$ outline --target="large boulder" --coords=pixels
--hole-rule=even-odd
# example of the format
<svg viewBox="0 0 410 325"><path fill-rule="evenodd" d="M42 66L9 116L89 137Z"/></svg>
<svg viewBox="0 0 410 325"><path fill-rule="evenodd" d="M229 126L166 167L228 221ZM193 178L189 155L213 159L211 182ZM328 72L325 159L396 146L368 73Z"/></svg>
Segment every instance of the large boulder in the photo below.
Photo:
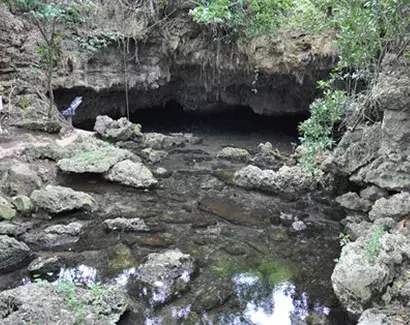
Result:
<svg viewBox="0 0 410 325"><path fill-rule="evenodd" d="M358 194L353 192L349 192L340 196L335 199L337 203L338 203L344 208L348 210L350 210L362 212L368 212L371 208L373 203L369 201L364 199L360 198Z"/></svg>
<svg viewBox="0 0 410 325"><path fill-rule="evenodd" d="M95 206L95 202L93 198L86 193L77 191L67 187L49 185L42 189L33 191L31 199L35 207L50 213L55 214L76 210L91 210Z"/></svg>
<svg viewBox="0 0 410 325"><path fill-rule="evenodd" d="M80 137L72 147L73 155L69 158L65 158L58 161L57 165L63 172L82 173L105 173L113 166L119 162L128 159L132 159L140 162L140 159L127 150L118 148L106 142L90 137Z"/></svg>
<svg viewBox="0 0 410 325"><path fill-rule="evenodd" d="M278 192L291 193L306 192L318 188L322 176L313 176L304 171L300 166L283 166L276 172L272 170L263 170L254 166L250 165L241 169L234 174L234 183L239 186L251 189L257 189L270 192Z"/></svg>
<svg viewBox="0 0 410 325"><path fill-rule="evenodd" d="M168 250L162 253L155 253L149 254L145 263L139 266L135 274L134 279L130 284L130 292L137 295L145 291L149 296L150 302L154 304L162 303L177 295L186 289L191 279L195 265L194 260L189 254L184 254L178 249ZM141 287L146 289L141 291ZM136 290L138 292L132 292Z"/></svg>
<svg viewBox="0 0 410 325"><path fill-rule="evenodd" d="M30 165L19 162L13 162L12 164L4 165L0 167L0 188L2 191L10 196L19 195L30 195L33 190L40 188L42 183L41 179L37 173L30 167Z"/></svg>
<svg viewBox="0 0 410 325"><path fill-rule="evenodd" d="M117 324L121 316L128 309L128 300L123 288L116 286L101 286L98 291L77 286L74 284L59 284L43 283L41 284L31 284L4 291L0 293L0 323L4 325L43 324L59 324L72 325L82 323L90 324L113 325Z"/></svg>
<svg viewBox="0 0 410 325"><path fill-rule="evenodd" d="M139 138L140 140L143 136L141 132L141 126L138 124L134 124L129 121L124 117L117 120L114 120L108 116L97 116L95 125L94 126L94 130L104 139L112 141L124 141Z"/></svg>
<svg viewBox="0 0 410 325"><path fill-rule="evenodd" d="M20 196L14 197L12 200L12 204L16 210L20 213L25 216L29 216L34 209L33 203L32 202L30 198L24 195L22 195Z"/></svg>
<svg viewBox="0 0 410 325"><path fill-rule="evenodd" d="M376 201L371 210L368 217L372 220L375 220L381 218L392 218L399 221L410 215L410 194L405 192L393 195L389 198L382 198Z"/></svg>
<svg viewBox="0 0 410 325"><path fill-rule="evenodd" d="M104 177L108 180L119 183L124 185L131 186L137 188L151 188L157 185L158 181L154 177L149 169L139 162L133 162L129 160L124 160L115 165Z"/></svg>
<svg viewBox="0 0 410 325"><path fill-rule="evenodd" d="M156 133L152 132L153 133L145 133L144 136L145 136L144 141L144 146L147 147L157 150L166 150L171 149L177 147L181 147L185 145L185 138L182 136L173 136L165 135L160 133Z"/></svg>
<svg viewBox="0 0 410 325"><path fill-rule="evenodd" d="M369 307L374 300L379 300L388 286L400 272L400 264L410 257L410 243L409 239L401 234L392 234L384 232L379 226L372 226L367 233L359 238L355 242L349 243L343 247L339 261L336 265L331 278L334 291L340 301L350 314L358 318L365 309Z"/></svg>
<svg viewBox="0 0 410 325"><path fill-rule="evenodd" d="M217 153L217 158L223 159L240 162L246 162L250 159L250 155L248 151L246 149L230 147L226 147Z"/></svg>
<svg viewBox="0 0 410 325"><path fill-rule="evenodd" d="M26 265L30 262L32 255L30 248L25 244L16 240L15 238L10 237L6 235L0 235L0 273L8 272L17 269Z"/></svg>

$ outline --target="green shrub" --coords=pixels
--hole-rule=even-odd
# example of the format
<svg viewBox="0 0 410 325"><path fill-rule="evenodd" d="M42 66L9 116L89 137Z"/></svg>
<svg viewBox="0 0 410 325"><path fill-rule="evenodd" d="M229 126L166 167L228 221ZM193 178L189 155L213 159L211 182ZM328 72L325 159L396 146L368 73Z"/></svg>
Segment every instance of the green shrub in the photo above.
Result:
<svg viewBox="0 0 410 325"><path fill-rule="evenodd" d="M368 245L365 252L365 259L370 263L374 263L379 255L381 246L379 241L382 236L383 236L385 232L383 228L381 227L376 227L372 234Z"/></svg>

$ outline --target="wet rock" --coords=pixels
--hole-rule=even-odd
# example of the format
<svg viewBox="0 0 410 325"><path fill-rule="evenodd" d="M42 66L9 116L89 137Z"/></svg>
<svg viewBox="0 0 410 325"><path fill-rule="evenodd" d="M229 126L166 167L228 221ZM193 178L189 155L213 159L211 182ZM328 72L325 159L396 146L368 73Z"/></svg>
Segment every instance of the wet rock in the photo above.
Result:
<svg viewBox="0 0 410 325"><path fill-rule="evenodd" d="M79 287L74 285L71 293L70 290L71 303L67 304L67 292L58 285L50 284L30 284L25 286L21 286L14 289L4 291L0 293L0 322L5 325L10 325L23 324L22 320L29 320L33 324L60 324L73 325L79 323L79 318L84 319L87 324L115 325L119 322L121 315L128 309L128 299L123 289L118 286L101 286L97 294L92 290Z"/></svg>
<svg viewBox="0 0 410 325"><path fill-rule="evenodd" d="M307 229L307 225L302 221L296 221L292 223L292 229L297 232L301 232Z"/></svg>
<svg viewBox="0 0 410 325"><path fill-rule="evenodd" d="M388 317L380 311L374 308L373 309L369 309L365 310L359 319L357 325L390 325L392 324Z"/></svg>
<svg viewBox="0 0 410 325"><path fill-rule="evenodd" d="M225 304L232 294L233 294L234 290L233 286L231 282L223 283L207 284L199 288L197 292L195 293L195 297L192 306L193 311L201 314L208 311L221 306Z"/></svg>
<svg viewBox="0 0 410 325"><path fill-rule="evenodd" d="M159 162L168 157L168 153L166 151L160 150L154 150L151 148L146 148L141 151L141 153L149 162L154 163L154 164Z"/></svg>
<svg viewBox="0 0 410 325"><path fill-rule="evenodd" d="M148 147L157 150L168 150L172 148L179 147L181 147L185 145L185 141L183 137L177 136L170 136L159 133L145 133L144 143L145 147Z"/></svg>
<svg viewBox="0 0 410 325"><path fill-rule="evenodd" d="M62 159L57 162L57 166L64 172L82 173L99 173L99 174L107 172L110 168L121 161L128 159L132 159L134 161L140 161L140 158L134 155L128 150L118 148L108 143L88 136L89 137L80 137L72 147L73 155L69 158Z"/></svg>
<svg viewBox="0 0 410 325"><path fill-rule="evenodd" d="M25 244L16 240L15 238L10 237L6 235L0 235L0 272L8 272L17 269L26 265L30 262L32 255L30 248Z"/></svg>
<svg viewBox="0 0 410 325"><path fill-rule="evenodd" d="M134 238L133 242L140 246L146 247L157 248L167 248L174 244L175 243L171 235L166 233L161 235L145 236L139 236Z"/></svg>
<svg viewBox="0 0 410 325"><path fill-rule="evenodd" d="M25 227L15 224L9 221L3 221L1 222L0 223L0 235L7 235L12 237L16 237L22 234L26 231Z"/></svg>
<svg viewBox="0 0 410 325"><path fill-rule="evenodd" d="M162 253L155 253L149 254L145 263L139 266L135 274L135 278L130 285L129 289L130 293L137 295L143 292L142 288L148 289L149 298L152 304L159 304L164 302L177 295L187 289L189 283L195 267L193 258L189 254L184 254L178 249L168 250Z"/></svg>
<svg viewBox="0 0 410 325"><path fill-rule="evenodd" d="M119 183L124 185L131 186L137 188L151 188L157 185L158 181L154 177L149 169L139 162L133 162L129 160L125 160L115 165L104 177L108 180Z"/></svg>
<svg viewBox="0 0 410 325"><path fill-rule="evenodd" d="M408 256L410 252L410 241L404 236L400 234L391 234L383 232L379 227L372 227L367 234L344 246L339 261L336 265L331 278L334 291L337 297L350 314L358 318L365 308L374 300L380 299L389 283L391 283L399 271L398 267Z"/></svg>
<svg viewBox="0 0 410 325"><path fill-rule="evenodd" d="M110 117L105 115L106 116L97 116L95 125L94 126L94 130L104 139L112 141L124 141L132 139L142 139L143 135L141 132L141 125L132 123L128 121L125 117L115 120L111 119Z"/></svg>
<svg viewBox="0 0 410 325"><path fill-rule="evenodd" d="M28 216L33 212L34 208L33 204L30 198L26 196L18 196L12 199L12 201L13 206L14 206L18 212L25 216Z"/></svg>
<svg viewBox="0 0 410 325"><path fill-rule="evenodd" d="M76 210L91 210L95 206L95 202L93 198L86 193L77 191L67 187L47 185L44 189L37 190L32 193L31 198L34 205L37 209L40 209L53 214Z"/></svg>
<svg viewBox="0 0 410 325"><path fill-rule="evenodd" d="M157 168L154 172L154 175L157 177L166 178L170 177L172 174L172 172L162 167Z"/></svg>
<svg viewBox="0 0 410 325"><path fill-rule="evenodd" d="M258 189L263 191L274 192L294 193L310 191L318 187L321 179L320 175L314 177L301 169L303 168L296 166L282 166L276 173L272 170L263 170L255 166L249 165L236 172L234 175L234 183L239 186L251 189Z"/></svg>
<svg viewBox="0 0 410 325"><path fill-rule="evenodd" d="M109 259L108 264L109 268L116 271L120 271L138 266L138 263L130 248L124 245L119 245L115 247L114 248L112 254Z"/></svg>
<svg viewBox="0 0 410 325"><path fill-rule="evenodd" d="M336 202L340 204L343 208L354 211L366 212L370 211L373 202L360 198L358 194L353 192L349 192L349 193L344 194L336 198Z"/></svg>
<svg viewBox="0 0 410 325"><path fill-rule="evenodd" d="M226 147L217 153L217 158L235 161L240 162L246 162L250 159L250 155L248 151L245 149L230 147Z"/></svg>
<svg viewBox="0 0 410 325"><path fill-rule="evenodd" d="M24 242L37 245L43 247L53 247L69 245L76 243L79 239L79 236L82 232L83 223L74 222L67 225L55 225L48 227L42 231L41 230L28 232L23 234L21 238Z"/></svg>
<svg viewBox="0 0 410 325"><path fill-rule="evenodd" d="M143 219L137 218L128 219L126 218L117 218L115 219L108 219L104 221L104 223L107 229L112 231L117 230L117 231L132 232L136 231L141 232L145 232L149 231L149 229L146 225Z"/></svg>
<svg viewBox="0 0 410 325"><path fill-rule="evenodd" d="M386 190L373 185L361 190L360 193L360 197L363 199L368 200L372 202L374 202L381 198L385 198L388 197L388 193Z"/></svg>
<svg viewBox="0 0 410 325"><path fill-rule="evenodd" d="M376 201L371 210L369 214L369 218L374 221L374 220L385 217L392 218L397 221L399 221L406 217L410 214L410 193L402 193L396 194L388 198L382 198Z"/></svg>
<svg viewBox="0 0 410 325"><path fill-rule="evenodd" d="M29 264L27 269L33 277L40 277L49 281L53 281L58 278L58 275L63 265L61 258L57 256L50 257L39 257L34 260Z"/></svg>
<svg viewBox="0 0 410 325"><path fill-rule="evenodd" d="M36 172L31 169L30 165L18 162L16 162L11 165L0 166L0 189L10 196L19 195L30 195L32 191L41 187L42 182L40 178Z"/></svg>
<svg viewBox="0 0 410 325"><path fill-rule="evenodd" d="M16 211L9 205L0 205L0 220L10 220L14 218L16 214Z"/></svg>

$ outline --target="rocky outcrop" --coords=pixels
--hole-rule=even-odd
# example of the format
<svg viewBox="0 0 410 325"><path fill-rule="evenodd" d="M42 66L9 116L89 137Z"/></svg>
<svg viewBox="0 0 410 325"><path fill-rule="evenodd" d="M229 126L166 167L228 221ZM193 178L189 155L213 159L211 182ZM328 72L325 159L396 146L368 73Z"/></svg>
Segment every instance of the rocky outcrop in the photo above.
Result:
<svg viewBox="0 0 410 325"><path fill-rule="evenodd" d="M4 291L0 293L0 322L5 325L10 325L23 324L21 320L28 320L33 324L58 324L64 321L64 324L71 325L78 324L79 318L84 319L90 324L113 325L117 324L121 316L128 309L128 299L122 288L115 286L102 286L97 295L93 290L79 287L74 284L70 287L69 297L67 291L63 289L64 284L30 284L25 286L21 286L14 289ZM66 303L69 298L70 303Z"/></svg>
<svg viewBox="0 0 410 325"><path fill-rule="evenodd" d="M54 214L71 211L78 210L91 210L95 205L94 199L89 195L87 193L75 191L67 187L47 185L44 189L37 190L32 193L31 198L33 203L36 208Z"/></svg>
<svg viewBox="0 0 410 325"><path fill-rule="evenodd" d="M18 195L30 195L32 191L39 188L42 183L40 178L36 172L32 169L30 165L24 163L18 162L13 162L12 164L0 165L0 189L5 193L11 196Z"/></svg>
<svg viewBox="0 0 410 325"><path fill-rule="evenodd" d="M139 162L133 162L129 160L124 160L115 165L104 177L108 180L119 183L124 185L131 186L137 188L151 188L157 185L158 181L154 177L149 169Z"/></svg>
<svg viewBox="0 0 410 325"><path fill-rule="evenodd" d="M166 301L187 289L195 268L194 260L189 254L184 254L178 249L168 250L162 253L153 253L148 255L147 260L144 264L140 265L135 274L135 279L130 285L130 293L138 295L142 292L146 292L145 294L152 304L156 305ZM140 289L145 288L145 290Z"/></svg>
<svg viewBox="0 0 410 325"><path fill-rule="evenodd" d="M29 263L32 257L32 253L29 247L25 244L20 242L13 238L6 235L0 235L0 272L7 272L12 271Z"/></svg>
<svg viewBox="0 0 410 325"><path fill-rule="evenodd" d="M141 132L141 125L131 123L125 118L121 118L117 120L113 120L108 116L97 116L95 124L94 129L103 139L111 141L141 140L143 136Z"/></svg>
<svg viewBox="0 0 410 325"><path fill-rule="evenodd" d="M57 165L63 172L82 173L97 173L99 174L107 172L110 168L119 162L130 158L137 161L140 161L140 159L127 150L121 149L103 141L90 137L80 137L72 147L73 153L71 157L62 159L58 161Z"/></svg>
<svg viewBox="0 0 410 325"><path fill-rule="evenodd" d="M369 231L354 242L350 243L343 247L339 262L336 265L331 278L334 290L338 298L345 307L353 316L358 318L364 310L370 306L373 301L378 301L384 293L386 289L400 273L400 264L410 257L410 242L407 237L400 234L392 234L384 232L382 228L374 225Z"/></svg>
<svg viewBox="0 0 410 325"><path fill-rule="evenodd" d="M246 162L250 159L250 155L248 151L245 149L229 147L226 147L217 153L217 158L223 159L240 162Z"/></svg>
<svg viewBox="0 0 410 325"><path fill-rule="evenodd" d="M287 166L282 166L276 173L272 170L263 170L254 166L250 165L236 172L234 175L234 183L239 186L251 189L257 189L270 192L294 193L307 192L318 188L321 179L320 176L313 176L305 172L301 167L295 166L291 167Z"/></svg>

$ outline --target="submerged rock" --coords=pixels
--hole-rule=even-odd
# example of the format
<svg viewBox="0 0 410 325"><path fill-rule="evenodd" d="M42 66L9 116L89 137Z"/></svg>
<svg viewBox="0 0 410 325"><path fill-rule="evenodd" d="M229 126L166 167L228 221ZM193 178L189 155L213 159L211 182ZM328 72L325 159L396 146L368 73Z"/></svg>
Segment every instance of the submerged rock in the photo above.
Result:
<svg viewBox="0 0 410 325"><path fill-rule="evenodd" d="M371 210L369 214L369 219L374 220L386 217L396 219L394 220L399 221L404 218L409 216L410 212L410 193L404 193L395 194L389 198L382 198L376 201Z"/></svg>
<svg viewBox="0 0 410 325"><path fill-rule="evenodd" d="M139 162L133 162L129 160L125 160L120 162L113 167L104 177L108 180L119 183L124 185L131 186L137 188L151 188L157 185L158 181L154 177L149 169Z"/></svg>
<svg viewBox="0 0 410 325"><path fill-rule="evenodd" d="M251 189L257 189L270 192L279 192L290 193L305 192L313 190L319 186L321 179L320 175L314 177L304 171L301 167L297 166L290 167L288 166L282 166L276 173L272 170L263 170L254 166L250 165L241 169L234 174L234 183L239 186Z"/></svg>
<svg viewBox="0 0 410 325"><path fill-rule="evenodd" d="M160 150L166 150L177 147L181 147L185 145L185 140L183 137L179 136L170 136L159 133L155 133L153 132L151 133L145 133L144 143L145 147L149 147L153 149Z"/></svg>
<svg viewBox="0 0 410 325"><path fill-rule="evenodd" d="M16 162L11 165L0 166L0 188L5 193L11 196L18 195L30 195L33 190L40 188L42 183L40 178L36 172L32 170L30 165L18 162Z"/></svg>
<svg viewBox="0 0 410 325"><path fill-rule="evenodd" d="M118 230L118 231L131 232L137 231L141 232L145 232L149 231L149 229L146 225L143 219L139 218L133 218L129 219L125 218L117 218L115 219L108 219L104 221L106 228L113 231Z"/></svg>
<svg viewBox="0 0 410 325"><path fill-rule="evenodd" d="M148 298L152 304L159 304L164 302L176 295L187 289L188 284L191 280L195 265L194 260L190 255L184 254L178 249L168 250L162 253L155 253L149 254L145 263L139 266L135 274L135 279L130 285L129 290L131 294L138 295L144 292L143 287L147 291Z"/></svg>
<svg viewBox="0 0 410 325"><path fill-rule="evenodd" d="M128 309L128 299L122 288L118 286L101 286L98 291L79 287L74 284L68 289L69 293L65 289L68 284L31 284L4 291L0 293L0 323L4 325L13 325L26 323L21 320L28 320L33 324L60 324L73 325L79 323L79 318L84 320L85 323L90 324L113 325L117 324L121 316Z"/></svg>
<svg viewBox="0 0 410 325"><path fill-rule="evenodd" d="M104 139L115 141L124 141L143 137L141 130L141 126L138 124L134 124L129 121L124 117L117 120L113 120L108 116L97 116L95 125L94 126L94 130Z"/></svg>
<svg viewBox="0 0 410 325"><path fill-rule="evenodd" d="M31 198L36 208L54 214L70 211L77 210L91 210L95 206L95 202L93 198L86 193L77 191L67 187L47 185L44 189L37 190L32 193Z"/></svg>
<svg viewBox="0 0 410 325"><path fill-rule="evenodd" d="M367 212L371 209L373 203L369 201L364 199L360 198L358 194L353 192L349 192L340 196L335 199L337 203L339 203L343 208L354 211Z"/></svg>
<svg viewBox="0 0 410 325"><path fill-rule="evenodd" d="M246 162L250 159L250 155L248 151L245 149L230 147L226 147L217 153L217 158L224 159L241 162Z"/></svg>
<svg viewBox="0 0 410 325"><path fill-rule="evenodd" d="M99 173L99 174L107 172L110 168L119 162L128 159L132 159L136 161L140 161L140 159L127 150L118 148L101 140L95 139L91 137L80 137L78 141L74 145L73 149L74 153L70 158L65 158L58 161L57 165L63 172L84 173Z"/></svg>
<svg viewBox="0 0 410 325"><path fill-rule="evenodd" d="M32 255L30 248L25 244L16 240L15 238L10 237L6 235L0 235L0 271L1 273L12 271L26 265L30 262Z"/></svg>

